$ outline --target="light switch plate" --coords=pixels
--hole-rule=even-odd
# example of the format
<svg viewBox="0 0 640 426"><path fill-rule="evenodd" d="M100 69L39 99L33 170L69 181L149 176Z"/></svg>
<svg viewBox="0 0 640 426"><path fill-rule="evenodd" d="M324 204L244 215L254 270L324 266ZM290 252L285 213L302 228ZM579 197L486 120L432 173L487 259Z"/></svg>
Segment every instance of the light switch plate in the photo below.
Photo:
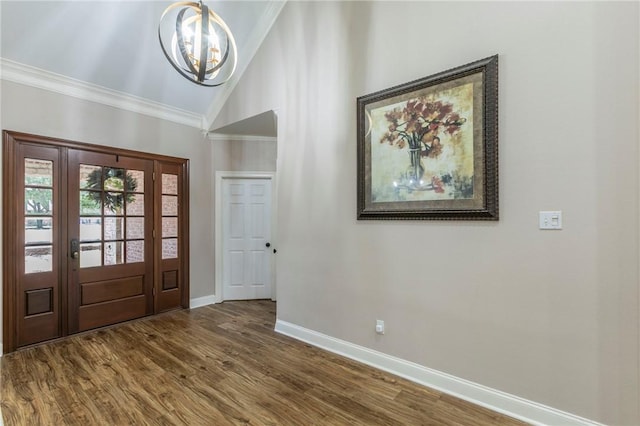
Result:
<svg viewBox="0 0 640 426"><path fill-rule="evenodd" d="M562 229L562 211L539 211L539 229L552 230L558 230Z"/></svg>

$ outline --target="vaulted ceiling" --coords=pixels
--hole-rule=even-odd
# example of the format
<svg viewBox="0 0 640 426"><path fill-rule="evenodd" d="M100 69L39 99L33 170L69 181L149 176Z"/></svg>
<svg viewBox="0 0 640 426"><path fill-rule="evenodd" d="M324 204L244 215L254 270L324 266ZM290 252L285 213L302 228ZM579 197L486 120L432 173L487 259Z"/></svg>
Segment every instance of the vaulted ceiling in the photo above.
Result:
<svg viewBox="0 0 640 426"><path fill-rule="evenodd" d="M58 1L0 0L0 53L2 69L2 78L23 83L42 79L79 87L86 91L106 89L106 95L117 97L121 94L134 103L138 100L154 107L174 112L185 117L184 122L208 130L224 102L270 29L283 6L284 1L223 1L211 0L204 2L224 19L232 31L238 46L238 68L232 80L224 85L214 88L202 87L188 81L174 70L163 55L158 41L157 28L162 13L173 1L133 1L129 0L93 1Z"/></svg>

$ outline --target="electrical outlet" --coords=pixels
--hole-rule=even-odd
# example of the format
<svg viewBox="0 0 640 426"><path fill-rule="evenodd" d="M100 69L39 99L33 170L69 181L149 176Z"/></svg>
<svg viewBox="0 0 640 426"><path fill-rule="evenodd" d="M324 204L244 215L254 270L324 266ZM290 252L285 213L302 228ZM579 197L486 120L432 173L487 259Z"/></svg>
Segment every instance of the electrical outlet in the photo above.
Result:
<svg viewBox="0 0 640 426"><path fill-rule="evenodd" d="M376 320L376 325L375 329L377 334L385 334L385 325L383 320Z"/></svg>

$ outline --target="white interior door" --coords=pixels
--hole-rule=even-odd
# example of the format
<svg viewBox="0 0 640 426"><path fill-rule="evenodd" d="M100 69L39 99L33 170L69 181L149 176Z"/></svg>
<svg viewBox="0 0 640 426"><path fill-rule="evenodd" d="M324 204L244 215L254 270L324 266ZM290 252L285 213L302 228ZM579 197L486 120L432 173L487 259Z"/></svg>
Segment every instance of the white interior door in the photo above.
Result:
<svg viewBox="0 0 640 426"><path fill-rule="evenodd" d="M224 300L266 299L271 297L271 213L272 187L270 179L248 178L227 178L222 180L222 246L223 256L222 279Z"/></svg>

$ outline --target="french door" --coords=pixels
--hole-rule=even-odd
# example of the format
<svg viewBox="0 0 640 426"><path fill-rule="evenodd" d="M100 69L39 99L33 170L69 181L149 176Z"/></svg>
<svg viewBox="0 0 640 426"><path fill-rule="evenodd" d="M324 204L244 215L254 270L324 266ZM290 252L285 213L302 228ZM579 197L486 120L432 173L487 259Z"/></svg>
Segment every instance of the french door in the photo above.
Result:
<svg viewBox="0 0 640 426"><path fill-rule="evenodd" d="M78 332L147 315L153 313L153 161L74 149L69 149L68 155L67 215L69 248L68 280L69 284L69 333Z"/></svg>
<svg viewBox="0 0 640 426"><path fill-rule="evenodd" d="M4 304L3 346L6 353L20 347L67 335L149 315L165 310L188 306L187 236L188 232L188 185L186 160L48 139L35 136L4 132L3 288Z"/></svg>

